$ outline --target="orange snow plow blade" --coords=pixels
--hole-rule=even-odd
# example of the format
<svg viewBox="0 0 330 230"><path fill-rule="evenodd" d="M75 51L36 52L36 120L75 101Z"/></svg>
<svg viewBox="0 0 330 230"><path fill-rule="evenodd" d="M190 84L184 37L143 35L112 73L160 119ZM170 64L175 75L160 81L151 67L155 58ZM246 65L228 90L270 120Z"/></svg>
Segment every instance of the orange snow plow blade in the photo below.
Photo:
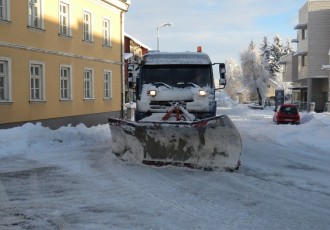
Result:
<svg viewBox="0 0 330 230"><path fill-rule="evenodd" d="M234 124L226 115L223 115L196 121L143 121L135 122L113 118L109 118L109 122L112 136L112 152L125 161L157 165L183 165L194 168L232 170L237 170L240 164L240 158L242 146L240 135Z"/></svg>

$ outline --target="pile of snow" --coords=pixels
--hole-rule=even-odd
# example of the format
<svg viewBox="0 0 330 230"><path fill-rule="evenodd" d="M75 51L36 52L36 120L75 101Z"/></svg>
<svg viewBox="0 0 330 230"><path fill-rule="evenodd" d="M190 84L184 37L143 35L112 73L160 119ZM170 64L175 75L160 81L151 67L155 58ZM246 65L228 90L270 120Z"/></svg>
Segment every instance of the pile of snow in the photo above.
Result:
<svg viewBox="0 0 330 230"><path fill-rule="evenodd" d="M226 108L230 108L234 107L239 104L238 103L230 98L224 91L220 91L222 92L216 92L215 95L216 98L215 98L217 102L217 106L219 107Z"/></svg>
<svg viewBox="0 0 330 230"><path fill-rule="evenodd" d="M110 130L108 125L101 125L89 128L82 124L75 127L70 126L62 127L56 130L52 130L43 126L39 123L35 124L27 123L20 127L11 128L11 129L0 130L0 156L2 155L27 154L42 150L64 148L70 148L92 146L109 141L111 138Z"/></svg>
<svg viewBox="0 0 330 230"><path fill-rule="evenodd" d="M301 120L301 125L277 125L273 122L274 108L273 106L266 107L262 110L256 109L252 109L247 105L236 104L225 92L217 93L219 99L218 104L223 105L218 108L217 114L228 114L237 126L241 133L247 133L253 136L258 140L275 142L283 146L289 145L290 146L294 146L298 148L306 148L310 150L315 150L325 152L329 152L329 146L328 139L330 131L330 113L316 113L300 112Z"/></svg>

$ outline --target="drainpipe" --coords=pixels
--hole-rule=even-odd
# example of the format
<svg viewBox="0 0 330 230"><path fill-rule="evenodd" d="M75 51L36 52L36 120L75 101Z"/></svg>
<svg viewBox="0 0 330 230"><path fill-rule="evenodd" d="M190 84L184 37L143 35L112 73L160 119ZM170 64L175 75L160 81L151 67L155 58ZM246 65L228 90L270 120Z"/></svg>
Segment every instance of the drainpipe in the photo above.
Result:
<svg viewBox="0 0 330 230"><path fill-rule="evenodd" d="M124 11L121 11L120 16L120 28L121 46L121 109L120 118L124 118L124 111L125 93L125 69L124 69L125 67L124 62L125 64L124 57L124 37L123 33L124 27Z"/></svg>
<svg viewBox="0 0 330 230"><path fill-rule="evenodd" d="M125 11L121 11L120 16L120 27L121 45L121 84L121 109L120 118L124 119L124 115L125 97L125 68L124 49L124 40L125 42L124 35L124 16L127 11L127 10Z"/></svg>
<svg viewBox="0 0 330 230"><path fill-rule="evenodd" d="M124 16L128 9L131 3L131 1L129 0L119 0L126 5L124 6L126 7L119 8L121 9L120 14L120 29L121 45L120 49L121 55L120 53L121 61L121 108L120 117L123 118L124 118L124 114L125 98L125 69L124 50Z"/></svg>

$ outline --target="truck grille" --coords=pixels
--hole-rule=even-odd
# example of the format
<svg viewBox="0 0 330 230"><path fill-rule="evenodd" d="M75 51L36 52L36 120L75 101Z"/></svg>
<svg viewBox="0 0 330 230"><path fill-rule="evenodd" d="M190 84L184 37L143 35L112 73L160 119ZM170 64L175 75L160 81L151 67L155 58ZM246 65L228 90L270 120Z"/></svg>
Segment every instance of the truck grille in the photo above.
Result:
<svg viewBox="0 0 330 230"><path fill-rule="evenodd" d="M173 101L151 101L150 104L149 103L151 109L167 109L171 107L175 102ZM186 103L188 102L192 102L192 100L188 100L190 101L180 101L181 106L184 108L186 108Z"/></svg>

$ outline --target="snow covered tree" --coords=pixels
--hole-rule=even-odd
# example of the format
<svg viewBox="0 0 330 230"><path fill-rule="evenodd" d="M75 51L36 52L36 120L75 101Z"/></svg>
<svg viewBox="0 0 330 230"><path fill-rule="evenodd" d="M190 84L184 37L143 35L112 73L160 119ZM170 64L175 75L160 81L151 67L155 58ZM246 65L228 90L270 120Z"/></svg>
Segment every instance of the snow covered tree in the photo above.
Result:
<svg viewBox="0 0 330 230"><path fill-rule="evenodd" d="M286 44L284 48L284 55L286 55L293 52L293 48L292 48L290 39L287 39Z"/></svg>
<svg viewBox="0 0 330 230"><path fill-rule="evenodd" d="M287 49L283 47L282 39L278 36L280 35L276 35L273 40L273 44L270 47L270 53L268 65L268 69L271 75L271 79L275 80L277 78L277 74L280 73L281 73L281 65L277 62L279 62L281 57L287 54Z"/></svg>
<svg viewBox="0 0 330 230"><path fill-rule="evenodd" d="M262 56L265 63L269 64L270 56L270 48L269 44L268 39L266 36L264 36L263 41L260 48L261 52L261 56Z"/></svg>
<svg viewBox="0 0 330 230"><path fill-rule="evenodd" d="M293 50L291 46L291 43L289 39L287 40L285 45L282 44L281 38L278 35L274 37L274 43L271 47L271 64L268 69L269 69L271 74L271 78L280 88L284 89L285 93L289 93L289 87L290 83L286 82L283 82L282 71L283 73L283 65L279 64L280 58L288 54L293 52Z"/></svg>
<svg viewBox="0 0 330 230"><path fill-rule="evenodd" d="M243 91L244 91L244 87L242 79L242 73L241 68L238 62L233 58L230 58L226 60L226 67L227 71L226 76L227 80L227 84L225 89L228 95L233 99L237 99L237 94Z"/></svg>
<svg viewBox="0 0 330 230"><path fill-rule="evenodd" d="M241 53L240 57L241 65L243 80L244 85L249 89L251 94L253 93L257 93L259 105L262 105L263 99L265 95L267 89L267 85L269 80L269 74L259 50L256 46L252 40L248 48Z"/></svg>

